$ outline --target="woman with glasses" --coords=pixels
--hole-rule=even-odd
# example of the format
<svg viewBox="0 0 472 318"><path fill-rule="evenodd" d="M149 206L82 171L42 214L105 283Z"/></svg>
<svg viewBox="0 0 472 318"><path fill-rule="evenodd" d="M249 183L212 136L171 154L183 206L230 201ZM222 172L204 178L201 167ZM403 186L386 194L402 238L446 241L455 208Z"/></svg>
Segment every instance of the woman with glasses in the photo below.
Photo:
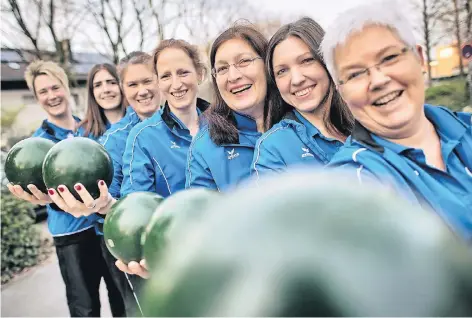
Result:
<svg viewBox="0 0 472 318"><path fill-rule="evenodd" d="M354 172L360 182L373 179L386 184L411 201L435 212L460 236L470 241L472 237L472 139L471 114L452 112L445 108L425 104L425 88L423 74L424 62L422 48L416 45L414 36L406 18L402 15L395 2L386 1L354 8L341 14L327 31L322 43L322 52L329 70L338 85L339 91L354 115L356 122L351 136L340 151L331 159L330 166Z"/></svg>
<svg viewBox="0 0 472 318"><path fill-rule="evenodd" d="M284 114L283 119L262 136L257 143L252 166L252 173L258 178L266 172L283 171L289 167L298 165L325 166L344 142L351 131L353 124L353 118L339 94L318 51L324 32L320 25L310 18L306 17L281 27L273 36L270 41L266 58L266 65L271 81L279 88L271 97L274 106L273 113Z"/></svg>
<svg viewBox="0 0 472 318"><path fill-rule="evenodd" d="M193 140L189 150L186 179L186 187L204 187L219 190L225 190L230 186L238 183L249 176L254 149L257 140L270 124L269 114L270 104L267 97L270 93L268 86L264 63L268 43L265 37L253 27L248 25L237 25L228 29L218 36L212 46L210 54L210 61L212 69L212 82L216 97L215 103L207 110L203 116L204 126Z"/></svg>

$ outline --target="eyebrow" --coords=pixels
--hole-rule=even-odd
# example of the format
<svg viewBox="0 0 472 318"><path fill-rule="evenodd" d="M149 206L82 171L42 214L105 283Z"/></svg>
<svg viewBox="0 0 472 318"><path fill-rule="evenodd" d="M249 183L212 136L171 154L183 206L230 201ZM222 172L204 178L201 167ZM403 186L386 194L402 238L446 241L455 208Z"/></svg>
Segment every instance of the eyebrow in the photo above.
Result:
<svg viewBox="0 0 472 318"><path fill-rule="evenodd" d="M313 56L312 52L308 51L305 52L299 55L295 58L297 60L303 57L308 56L308 55L313 57ZM274 65L273 67L274 69L279 68L287 65L283 63L280 64Z"/></svg>
<svg viewBox="0 0 472 318"><path fill-rule="evenodd" d="M365 68L365 65L357 64L352 64L340 68L340 72L349 70L354 69L358 69ZM375 54L375 58L379 58L382 55L387 51L393 48L397 48L397 45L390 45L385 47Z"/></svg>
<svg viewBox="0 0 472 318"><path fill-rule="evenodd" d="M242 56L247 55L253 56L254 54L251 52L244 52L242 53L241 53L235 56L235 58L238 62L242 57ZM219 60L215 62L215 65L219 63L220 64L227 64L229 63L225 60Z"/></svg>

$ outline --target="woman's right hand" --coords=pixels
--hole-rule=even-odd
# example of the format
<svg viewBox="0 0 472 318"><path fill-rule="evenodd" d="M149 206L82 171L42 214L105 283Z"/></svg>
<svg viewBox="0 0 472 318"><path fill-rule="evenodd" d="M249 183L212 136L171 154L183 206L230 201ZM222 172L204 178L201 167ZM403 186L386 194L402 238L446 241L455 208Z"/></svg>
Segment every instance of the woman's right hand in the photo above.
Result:
<svg viewBox="0 0 472 318"><path fill-rule="evenodd" d="M14 185L8 182L7 186L9 190L14 196L18 198L29 202L33 204L44 205L52 203L52 201L48 194L41 192L35 185L31 184L27 185L27 188L31 191L32 195L27 192L19 185Z"/></svg>

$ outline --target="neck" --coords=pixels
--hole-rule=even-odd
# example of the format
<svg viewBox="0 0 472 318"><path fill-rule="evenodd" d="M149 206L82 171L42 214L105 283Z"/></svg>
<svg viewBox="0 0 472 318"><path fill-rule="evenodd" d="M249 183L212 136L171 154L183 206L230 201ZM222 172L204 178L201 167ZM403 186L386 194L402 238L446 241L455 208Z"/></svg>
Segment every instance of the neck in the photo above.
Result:
<svg viewBox="0 0 472 318"><path fill-rule="evenodd" d="M327 105L331 105L331 99L329 99L325 105L320 105L318 108L311 112L303 112L299 111L300 114L308 121L320 131L322 135L326 137L333 138L343 141L346 139L342 136L339 136L339 134L332 134L326 125L324 120L325 116L329 116L328 112L330 108L324 106Z"/></svg>
<svg viewBox="0 0 472 318"><path fill-rule="evenodd" d="M424 149L424 145L429 143L433 140L439 138L437 134L436 130L433 124L423 115L414 127L413 127L403 136L396 138L385 138L388 140L407 147Z"/></svg>
<svg viewBox="0 0 472 318"><path fill-rule="evenodd" d="M254 119L256 123L257 127L257 131L263 133L265 132L264 119L264 102L251 108L247 111L236 111L238 112L248 116Z"/></svg>
<svg viewBox="0 0 472 318"><path fill-rule="evenodd" d="M77 123L72 114L69 110L67 113L61 116L57 116L51 117L53 116L48 116L48 121L57 126L68 130L75 131L77 126Z"/></svg>
<svg viewBox="0 0 472 318"><path fill-rule="evenodd" d="M122 115L122 111L121 107L117 107L113 109L104 109L104 112L105 116L110 124L113 124L117 122L123 117Z"/></svg>
<svg viewBox="0 0 472 318"><path fill-rule="evenodd" d="M175 116L189 129L191 135L194 136L198 130L199 126L198 121L198 114L196 104L196 99L195 102L191 105L188 107L181 109L177 109L168 104L170 109Z"/></svg>

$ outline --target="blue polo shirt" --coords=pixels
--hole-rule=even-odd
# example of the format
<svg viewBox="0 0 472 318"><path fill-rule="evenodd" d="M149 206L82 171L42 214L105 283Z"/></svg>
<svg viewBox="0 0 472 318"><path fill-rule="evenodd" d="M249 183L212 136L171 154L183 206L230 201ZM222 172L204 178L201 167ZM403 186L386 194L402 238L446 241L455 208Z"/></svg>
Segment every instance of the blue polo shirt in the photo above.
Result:
<svg viewBox="0 0 472 318"><path fill-rule="evenodd" d="M265 133L262 136L257 142L251 167L251 174L258 178L265 173L274 172L281 172L286 170L291 166L297 166L304 165L321 167L329 163L329 161L344 143L332 138L326 137L312 124L306 119L296 110L291 110L286 114L282 120Z"/></svg>
<svg viewBox="0 0 472 318"><path fill-rule="evenodd" d="M95 214L85 217L81 217L77 218L68 213L61 210L54 204L47 204L48 220L48 227L50 232L53 237L60 237L79 233L93 227L99 217ZM58 126L45 119L40 127L34 132L33 137L40 137L51 140L56 143L67 138L80 137L85 133L83 127L79 127L75 132ZM78 124L80 122L79 118L75 117L74 118ZM95 139L92 135L88 138Z"/></svg>
<svg viewBox="0 0 472 318"><path fill-rule="evenodd" d="M154 192L164 197L183 189L185 185L185 168L187 160L187 154L192 138L189 129L171 112L167 102L163 109L157 112L151 117L138 124L130 131L123 157L123 181L121 187L121 197L130 193L139 191ZM201 99L197 99L197 110L199 114L208 107L208 103Z"/></svg>
<svg viewBox="0 0 472 318"><path fill-rule="evenodd" d="M99 142L104 146L112 159L114 170L114 174L112 182L109 188L109 192L114 198L119 199L120 195L121 184L123 179L122 166L122 161L128 135L133 127L140 122L140 119L131 106L127 107L125 116L120 121L110 126L103 136L99 138Z"/></svg>
<svg viewBox="0 0 472 318"><path fill-rule="evenodd" d="M238 132L238 143L230 144L216 145L211 139L208 125L204 126L194 138L188 152L188 159L186 173L186 188L201 187L222 191L226 190L231 186L236 185L250 176L250 169L254 154L255 143L262 134L258 132L256 123L252 118L234 111L233 112Z"/></svg>
<svg viewBox="0 0 472 318"><path fill-rule="evenodd" d="M454 113L445 108L425 105L425 115L434 126L440 138L442 156L446 167L446 171L440 170L428 164L422 150L402 146L384 139L369 132L357 122L353 133L346 143L332 159L329 166L351 169L355 169L357 177L361 182L363 178L373 178L385 183L392 187L401 195L414 203L434 211L459 235L470 241L472 237L472 143L471 114L461 113Z"/></svg>

